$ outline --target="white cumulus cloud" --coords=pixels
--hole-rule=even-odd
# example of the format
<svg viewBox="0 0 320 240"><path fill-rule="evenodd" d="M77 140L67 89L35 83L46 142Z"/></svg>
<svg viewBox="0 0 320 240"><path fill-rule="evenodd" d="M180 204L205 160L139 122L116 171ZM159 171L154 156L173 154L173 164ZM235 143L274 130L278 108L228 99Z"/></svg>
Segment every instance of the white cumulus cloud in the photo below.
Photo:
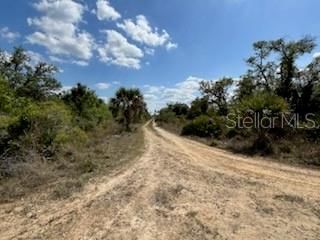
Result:
<svg viewBox="0 0 320 240"><path fill-rule="evenodd" d="M159 32L158 28L153 28L151 27L149 22L145 16L143 15L138 15L135 21L131 19L125 19L122 23L118 23L117 26L126 32L126 34L132 38L134 40L140 43L145 44L151 47L167 46L166 47L167 49L171 49L177 47L177 44L171 42L171 40L170 36L165 29Z"/></svg>
<svg viewBox="0 0 320 240"><path fill-rule="evenodd" d="M141 59L144 55L141 49L134 45L129 43L125 37L117 31L113 30L108 30L104 32L107 34L107 39L106 43L98 48L98 52L100 56L100 60L105 63L136 69L140 69L141 65Z"/></svg>
<svg viewBox="0 0 320 240"><path fill-rule="evenodd" d="M38 18L28 18L27 21L29 25L35 27L37 30L26 38L32 44L37 44L46 47L49 52L53 55L63 55L81 60L88 60L93 56L94 41L93 37L87 32L80 29L78 24L84 19L82 19L85 7L81 4L72 0L41 0L34 4L34 8L40 12L42 16Z"/></svg>
<svg viewBox="0 0 320 240"><path fill-rule="evenodd" d="M104 42L96 42L94 37L80 26L84 23L88 24L84 18L84 14L88 9L83 0L35 0L33 7L39 12L39 16L33 16L27 19L28 25L34 29L33 33L26 36L28 43L43 46L46 50L50 60L54 62L75 64L81 66L88 66L93 56L97 54L100 60L108 64L120 66L133 69L140 69L142 65L142 58L146 55L154 55L156 47L163 47L169 50L177 48L178 44L174 43L166 30L161 30L151 25L145 16L139 15L134 19L126 19L116 24L124 33L123 34L113 29L106 30L107 40ZM96 9L93 10L99 20L110 20L115 21L121 18L121 14L110 4L110 0L96 0ZM18 36L18 32L16 35L7 28L2 28L0 33L8 38L13 39ZM135 44L129 42L128 39L137 43Z"/></svg>
<svg viewBox="0 0 320 240"><path fill-rule="evenodd" d="M117 19L121 18L120 12L119 14L110 4L108 0L99 0L96 2L97 10L95 11L97 16L97 17L100 21L105 20L117 20Z"/></svg>
<svg viewBox="0 0 320 240"><path fill-rule="evenodd" d="M170 102L179 102L189 104L198 96L199 92L199 83L206 79L191 76L181 82L179 82L172 87L159 86L145 85L143 89L144 95L150 111L158 110L163 107Z"/></svg>

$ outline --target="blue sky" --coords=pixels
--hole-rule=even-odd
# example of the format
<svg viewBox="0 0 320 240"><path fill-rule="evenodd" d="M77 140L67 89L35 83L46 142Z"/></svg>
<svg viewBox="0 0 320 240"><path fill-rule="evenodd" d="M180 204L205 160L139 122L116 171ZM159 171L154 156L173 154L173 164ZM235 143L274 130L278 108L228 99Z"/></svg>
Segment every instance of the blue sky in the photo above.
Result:
<svg viewBox="0 0 320 240"><path fill-rule="evenodd" d="M319 44L320 26L319 10L320 0L203 0L199 1L189 0L87 0L34 0L24 1L0 0L0 48L8 51L19 44L29 51L35 61L41 59L54 63L62 70L56 77L62 82L66 89L78 82L83 83L96 90L100 97L108 99L119 86L138 87L142 89L151 110L158 108L170 101L179 101L188 102L197 95L198 83L201 79L217 79L223 76L238 77L247 71L244 59L252 54L251 46L253 42L260 40L270 40L282 37L290 39L297 39L306 35L311 35L318 38ZM320 52L318 46L314 52L298 61L302 66L309 61L316 52Z"/></svg>

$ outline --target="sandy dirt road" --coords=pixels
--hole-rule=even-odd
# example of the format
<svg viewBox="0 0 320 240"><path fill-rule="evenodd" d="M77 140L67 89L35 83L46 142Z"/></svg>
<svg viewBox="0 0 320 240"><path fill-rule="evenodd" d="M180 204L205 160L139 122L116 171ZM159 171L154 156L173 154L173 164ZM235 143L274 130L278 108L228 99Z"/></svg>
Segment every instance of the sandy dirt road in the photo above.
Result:
<svg viewBox="0 0 320 240"><path fill-rule="evenodd" d="M246 158L200 144L196 142L176 136L156 127L146 126L144 130L146 144L144 153L128 168L109 176L98 179L88 184L84 190L70 199L61 201L41 201L41 197L34 196L12 204L2 205L0 211L0 239L152 239L244 239L277 239L282 240L299 239L320 239L320 171L295 168L260 159Z"/></svg>

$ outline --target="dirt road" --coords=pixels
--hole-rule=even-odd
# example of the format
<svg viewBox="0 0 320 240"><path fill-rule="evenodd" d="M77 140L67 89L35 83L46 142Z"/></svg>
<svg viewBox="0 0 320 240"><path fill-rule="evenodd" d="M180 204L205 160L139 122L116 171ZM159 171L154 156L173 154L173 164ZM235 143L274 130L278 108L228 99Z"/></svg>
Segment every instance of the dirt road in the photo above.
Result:
<svg viewBox="0 0 320 240"><path fill-rule="evenodd" d="M129 168L92 182L82 192L67 200L59 201L42 201L40 196L34 196L12 204L2 205L0 211L0 239L152 239L242 239L246 240L253 239L320 239L320 171L294 168L260 159L246 158L200 144L174 135L158 128L144 127L146 145L144 154Z"/></svg>

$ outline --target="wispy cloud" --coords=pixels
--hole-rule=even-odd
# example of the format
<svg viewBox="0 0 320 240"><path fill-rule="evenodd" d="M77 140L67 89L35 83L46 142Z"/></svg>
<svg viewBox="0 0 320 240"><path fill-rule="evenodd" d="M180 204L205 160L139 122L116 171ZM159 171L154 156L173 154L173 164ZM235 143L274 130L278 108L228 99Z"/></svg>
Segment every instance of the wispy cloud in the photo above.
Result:
<svg viewBox="0 0 320 240"><path fill-rule="evenodd" d="M73 64L84 67L89 65L89 62L88 61L80 60L68 59L62 58L55 56L49 56L49 59L53 62L59 63L61 64L65 64L65 63L69 64Z"/></svg>
<svg viewBox="0 0 320 240"><path fill-rule="evenodd" d="M16 39L20 37L20 33L11 31L10 30L8 27L4 27L0 29L0 34L1 38L5 39L10 42L12 42L16 40Z"/></svg>
<svg viewBox="0 0 320 240"><path fill-rule="evenodd" d="M109 88L110 88L111 84L103 82L95 84L95 87L99 90L105 90Z"/></svg>

